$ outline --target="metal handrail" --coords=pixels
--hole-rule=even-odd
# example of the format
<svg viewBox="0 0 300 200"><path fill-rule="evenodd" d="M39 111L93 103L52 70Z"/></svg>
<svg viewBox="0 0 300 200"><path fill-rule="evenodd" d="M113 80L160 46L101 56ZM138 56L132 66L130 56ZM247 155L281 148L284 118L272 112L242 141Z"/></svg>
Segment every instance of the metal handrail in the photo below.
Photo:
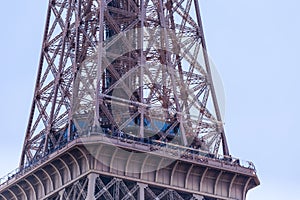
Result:
<svg viewBox="0 0 300 200"><path fill-rule="evenodd" d="M209 152L198 149L195 149L174 144L161 141L154 140L150 143L146 143L141 141L138 141L133 138L126 138L119 136L115 136L107 134L102 134L106 137L114 139L137 144L142 145L147 145L151 151L151 149L156 151L160 150L166 153L170 153L174 155L179 156L184 159L192 160L197 162L201 162L211 160L219 161L219 162L233 166L238 166L252 170L255 175L256 171L254 164L249 161L240 160L240 159L229 156L219 154L215 155ZM47 161L50 155L56 152L64 147L76 138L65 144L63 144L53 151L32 163L28 163L23 167L17 168L6 175L0 179L0 187L6 184L9 184L10 182L23 175L37 166L41 165L43 162ZM77 138L83 137L89 137L92 133L88 133ZM99 132L95 134L99 134Z"/></svg>
<svg viewBox="0 0 300 200"><path fill-rule="evenodd" d="M250 161L241 160L241 159L230 156L228 156L220 154L215 155L210 153L210 152L183 146L165 142L161 141L154 140L151 144L146 143L134 140L130 140L130 142L134 142L136 144L145 145L145 144L153 148L157 147L156 151L157 150L161 149L165 152L174 153L176 152L178 157L178 155L182 157L186 156L186 158L191 158L195 159L198 158L194 156L197 156L203 158L207 158L213 160L219 161L229 165L238 166L249 169L253 170L256 174L256 170L254 164ZM120 139L120 137L113 136L111 135L107 135L108 137L116 139ZM195 155L191 157L189 155Z"/></svg>

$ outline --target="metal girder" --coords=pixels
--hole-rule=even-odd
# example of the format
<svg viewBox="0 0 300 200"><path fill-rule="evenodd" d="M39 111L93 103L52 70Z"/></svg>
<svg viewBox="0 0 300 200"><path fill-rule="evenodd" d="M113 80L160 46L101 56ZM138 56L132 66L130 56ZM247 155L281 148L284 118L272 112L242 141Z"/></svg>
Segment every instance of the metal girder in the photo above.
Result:
<svg viewBox="0 0 300 200"><path fill-rule="evenodd" d="M206 47L198 2L194 0L116 0L107 1L103 0L49 0L43 43L32 105L21 157L20 166L32 163L59 148L75 138L87 132L94 126L114 132L116 130L124 132L133 125L137 128L135 135L141 137L150 137L147 128L152 130L151 135L163 139L175 137L172 142L187 146L191 145L192 138L203 138L202 148L214 153L229 154L212 78ZM167 130L163 131L163 123L167 124L174 121ZM133 108L137 110L134 115L127 112ZM213 107L209 108L207 101L212 101ZM136 93L138 98L131 99ZM213 133L214 137L205 136ZM131 100L130 104L124 100Z"/></svg>
<svg viewBox="0 0 300 200"><path fill-rule="evenodd" d="M13 195L20 199L26 199L25 193L29 199L90 199L136 199L141 198L141 194L144 194L145 199L159 199L163 200L168 199L197 199L196 195L201 195L209 199L214 199L230 200L235 199L244 200L247 191L259 184L255 171L247 166L243 166L238 164L233 161L207 157L205 154L201 155L196 153L175 150L181 155L189 154L188 158L175 154L169 151L163 152L168 149L148 152L151 147L145 148L145 144L141 143L136 143L130 140L119 141L115 139L116 143L112 143L114 139L109 140L101 135L87 136L84 141L82 137L73 142L69 146L43 162L33 167L29 170L20 171L12 177L5 183L0 186L0 199L14 199ZM68 167L61 163L61 159L68 163ZM24 191L18 190L20 186ZM205 162L200 158L206 158ZM71 180L67 178L71 175Z"/></svg>
<svg viewBox="0 0 300 200"><path fill-rule="evenodd" d="M88 178L84 178L79 180L72 185L66 188L65 189L65 190L61 199L64 200L74 199L78 200L79 199L86 199L87 195Z"/></svg>
<svg viewBox="0 0 300 200"><path fill-rule="evenodd" d="M17 174L28 186L28 191L21 187L21 180L14 180L21 191L13 191L11 186L0 195L0 199L17 199L19 195L35 199L41 198L50 200L81 199L141 200L146 199L169 200L197 200L234 199L244 199L248 190L259 184L254 168L242 166L230 157L209 59L206 47L198 0L49 0L46 22L34 94L20 162L20 169ZM100 148L89 143L93 135L100 138L99 142ZM25 174L32 169L32 180ZM62 149L66 151L62 158L58 156ZM86 140L85 148L78 144ZM147 156L135 156L138 151ZM41 169L33 171L38 164ZM41 179L38 174L45 175ZM239 183L243 185L241 192ZM108 145L105 140L111 140ZM128 155L123 153L128 150ZM8 179L7 183L13 182Z"/></svg>

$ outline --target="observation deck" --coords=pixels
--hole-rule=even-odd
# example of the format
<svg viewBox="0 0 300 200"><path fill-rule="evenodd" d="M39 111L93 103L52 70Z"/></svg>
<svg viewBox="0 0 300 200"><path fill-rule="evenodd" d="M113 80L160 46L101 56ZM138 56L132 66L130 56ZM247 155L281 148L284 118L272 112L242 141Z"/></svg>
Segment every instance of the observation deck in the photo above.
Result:
<svg viewBox="0 0 300 200"><path fill-rule="evenodd" d="M92 131L84 135L74 139L68 143L64 144L57 148L52 152L33 163L25 165L22 169L17 169L1 179L0 194L0 199L23 198L20 196L30 196L30 199L47 199L65 185L70 184L82 177L91 173L95 173L105 176L111 176L132 181L140 182L157 187L162 187L184 192L192 192L198 195L209 197L213 199L244 199L248 190L260 184L256 174L255 168L252 162L244 161L230 156L214 155L204 151L155 140L151 142L145 142L129 135L110 135Z"/></svg>

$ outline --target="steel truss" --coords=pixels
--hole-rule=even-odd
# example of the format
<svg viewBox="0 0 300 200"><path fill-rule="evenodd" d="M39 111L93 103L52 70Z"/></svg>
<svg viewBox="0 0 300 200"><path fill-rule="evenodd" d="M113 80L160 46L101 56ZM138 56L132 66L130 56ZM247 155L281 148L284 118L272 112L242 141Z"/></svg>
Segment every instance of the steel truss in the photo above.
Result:
<svg viewBox="0 0 300 200"><path fill-rule="evenodd" d="M117 138L108 138L103 135L95 135L76 139L63 148L36 163L25 168L12 175L0 185L0 200L17 199L27 200L64 199L85 199L89 200L100 199L182 199L200 199L213 200L217 199L228 200L245 200L248 190L260 184L252 165L244 166L235 161L222 158L212 158L195 150L191 151L182 150L165 147L155 150L151 149L152 145L131 141L122 141Z"/></svg>
<svg viewBox="0 0 300 200"><path fill-rule="evenodd" d="M254 165L250 162L245 165L229 155L223 124L217 98L212 71L207 53L198 0L49 0L43 41L34 94L19 167L15 172L0 180L0 200L16 199L70 200L107 200L142 200L146 199L167 200L222 200L245 199L247 191L259 184Z"/></svg>
<svg viewBox="0 0 300 200"><path fill-rule="evenodd" d="M154 139L172 142L177 144L209 151L214 154L220 153L225 155L229 154L222 121L215 91L201 22L199 4L197 0L49 0L44 36L34 95L20 163L21 167L36 161L59 148L63 145L89 131L92 127L106 133L114 134L119 133L132 134L147 141Z"/></svg>
<svg viewBox="0 0 300 200"><path fill-rule="evenodd" d="M87 199L88 195L88 184L90 184L94 191L93 195L88 198L91 200L143 200L147 199L166 200L215 200L212 198L205 197L182 192L170 189L167 189L151 186L141 183L110 177L99 175L93 174L94 178L90 182L88 176L81 179L57 193L46 199L49 200L71 200L69 199L83 200Z"/></svg>

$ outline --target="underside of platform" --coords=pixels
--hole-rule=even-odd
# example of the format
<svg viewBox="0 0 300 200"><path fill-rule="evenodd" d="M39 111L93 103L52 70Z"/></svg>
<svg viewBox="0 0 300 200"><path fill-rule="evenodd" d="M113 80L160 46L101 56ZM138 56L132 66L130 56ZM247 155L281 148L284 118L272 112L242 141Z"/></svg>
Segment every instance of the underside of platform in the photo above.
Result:
<svg viewBox="0 0 300 200"><path fill-rule="evenodd" d="M216 200L235 199L244 200L248 190L258 185L259 182L254 169L242 166L238 163L220 158L207 156L200 153L162 145L145 144L133 141L105 137L104 135L96 135L83 138L78 138L62 148L32 164L10 177L0 188L0 199L6 200L13 199L33 200L38 199L122 199L196 199Z"/></svg>

